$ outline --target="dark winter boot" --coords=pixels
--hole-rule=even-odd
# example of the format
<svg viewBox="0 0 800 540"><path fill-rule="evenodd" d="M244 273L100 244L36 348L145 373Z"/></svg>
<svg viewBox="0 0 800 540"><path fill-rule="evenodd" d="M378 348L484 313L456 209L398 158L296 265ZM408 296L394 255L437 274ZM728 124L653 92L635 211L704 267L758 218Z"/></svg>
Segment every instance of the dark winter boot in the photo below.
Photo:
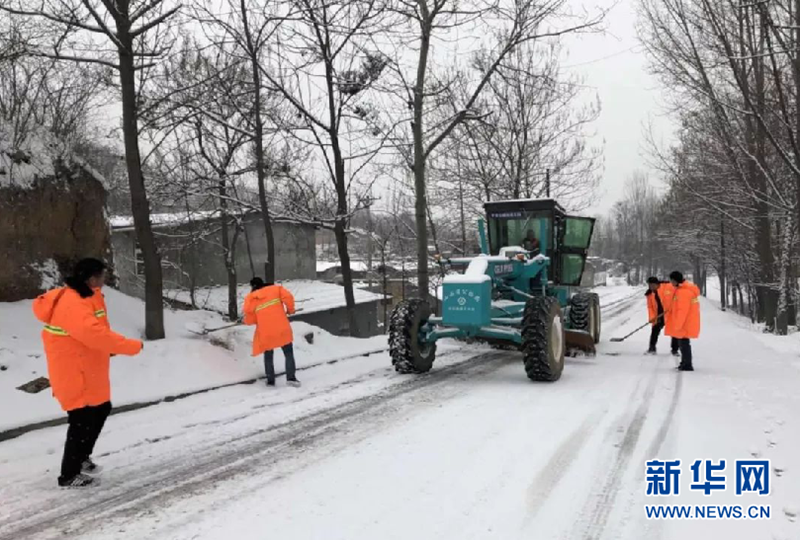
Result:
<svg viewBox="0 0 800 540"><path fill-rule="evenodd" d="M693 366L690 364L687 365L681 364L678 366L678 370L681 371L694 371Z"/></svg>
<svg viewBox="0 0 800 540"><path fill-rule="evenodd" d="M656 355L657 353L655 349L648 349L645 353L645 355Z"/></svg>
<svg viewBox="0 0 800 540"><path fill-rule="evenodd" d="M90 476L81 473L77 475L71 479L65 480L59 479L58 483L60 487L69 488L86 488L91 487L98 484L100 482L98 480Z"/></svg>
<svg viewBox="0 0 800 540"><path fill-rule="evenodd" d="M82 473L89 475L99 474L102 470L102 467L93 462L92 458L87 458L82 464Z"/></svg>

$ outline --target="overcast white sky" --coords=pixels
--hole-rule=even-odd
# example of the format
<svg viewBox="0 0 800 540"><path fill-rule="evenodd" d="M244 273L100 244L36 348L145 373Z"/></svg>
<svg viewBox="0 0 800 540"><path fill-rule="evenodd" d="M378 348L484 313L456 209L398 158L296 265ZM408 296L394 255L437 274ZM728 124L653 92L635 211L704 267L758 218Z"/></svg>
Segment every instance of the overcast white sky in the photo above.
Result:
<svg viewBox="0 0 800 540"><path fill-rule="evenodd" d="M636 169L648 172L645 140L645 132L652 127L657 141L668 144L672 137L673 125L664 115L663 89L658 80L647 72L647 59L637 40L636 29L636 0L573 0L576 10L583 6L589 9L598 5L611 9L605 24L606 32L599 34L566 37L564 43L570 54L563 64L585 76L585 84L596 89L602 104L602 113L596 125L597 138L604 141L605 168L598 194L598 202L590 212L598 214L607 212L615 201L622 198L624 182ZM652 183L657 183L658 176L651 174Z"/></svg>
<svg viewBox="0 0 800 540"><path fill-rule="evenodd" d="M638 0L570 0L574 11L584 10L594 14L598 7L610 9L604 24L604 32L566 36L563 41L567 54L563 66L563 70L581 74L585 79L584 83L601 97L602 112L594 127L598 143L603 142L605 164L596 204L585 213L595 215L605 214L622 195L625 181L637 170L651 173L651 181L658 186L658 175L648 170L645 132L652 128L657 141L668 145L672 137L673 124L664 114L662 87L657 79L648 74L647 59L637 39L636 30L636 7ZM118 125L118 103L103 110L110 125ZM587 92L586 98L595 97Z"/></svg>

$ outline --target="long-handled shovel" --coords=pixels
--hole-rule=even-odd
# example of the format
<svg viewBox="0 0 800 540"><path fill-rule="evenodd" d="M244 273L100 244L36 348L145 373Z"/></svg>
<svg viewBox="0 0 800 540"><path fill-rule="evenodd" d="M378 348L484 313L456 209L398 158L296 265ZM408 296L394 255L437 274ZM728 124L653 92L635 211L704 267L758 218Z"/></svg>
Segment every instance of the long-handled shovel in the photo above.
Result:
<svg viewBox="0 0 800 540"><path fill-rule="evenodd" d="M222 326L213 328L207 328L204 324L191 322L185 324L186 330L197 335L204 336L210 333L239 326L243 324L241 321L237 321L237 322ZM297 309L294 313L298 313L303 311L303 309Z"/></svg>
<svg viewBox="0 0 800 540"><path fill-rule="evenodd" d="M207 328L204 324L200 323L189 322L185 324L185 328L190 332L198 335L203 336L213 332L238 326L242 324L241 322L238 322L218 327L212 328Z"/></svg>
<svg viewBox="0 0 800 540"><path fill-rule="evenodd" d="M615 337L610 339L610 342L621 342L625 340L629 337L636 333L647 326L652 324L665 314L661 313L654 319L649 321L622 337Z"/></svg>

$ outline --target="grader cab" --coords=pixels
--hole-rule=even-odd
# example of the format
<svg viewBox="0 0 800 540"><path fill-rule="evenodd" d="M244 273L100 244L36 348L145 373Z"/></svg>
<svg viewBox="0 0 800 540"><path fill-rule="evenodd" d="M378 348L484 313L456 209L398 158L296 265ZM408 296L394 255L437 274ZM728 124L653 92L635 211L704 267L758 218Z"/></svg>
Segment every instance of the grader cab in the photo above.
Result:
<svg viewBox="0 0 800 540"><path fill-rule="evenodd" d="M390 354L396 370L403 373L422 373L431 369L435 357L437 340L448 337L486 341L496 346L520 348L527 376L535 381L556 381L562 374L565 355L580 351L594 355L601 328L599 299L596 294L582 290L580 286L594 225L594 219L567 215L558 203L551 199L493 201L485 204L486 222L480 221L478 225L482 253L474 257L451 258L441 262L454 269L463 269L462 273L446 275L440 292L442 314L434 317L428 304L420 299L406 300L397 305L391 316L389 335Z"/></svg>

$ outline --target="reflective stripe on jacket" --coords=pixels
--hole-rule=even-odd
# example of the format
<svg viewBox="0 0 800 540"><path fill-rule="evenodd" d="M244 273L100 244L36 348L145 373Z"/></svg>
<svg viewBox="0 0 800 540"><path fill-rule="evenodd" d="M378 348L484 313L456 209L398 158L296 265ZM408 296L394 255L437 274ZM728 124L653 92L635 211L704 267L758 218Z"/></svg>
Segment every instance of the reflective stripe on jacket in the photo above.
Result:
<svg viewBox="0 0 800 540"><path fill-rule="evenodd" d="M289 291L279 285L270 285L252 292L245 298L244 309L244 323L248 325L256 325L253 341L252 355L256 356L266 351L282 347L293 341L292 329L286 313L293 314L295 310L294 298Z"/></svg>
<svg viewBox="0 0 800 540"><path fill-rule="evenodd" d="M664 312L663 318L665 322L671 309L674 287L669 283L662 283L655 292L647 295L648 320L654 325L659 321L655 320L658 315L657 303L655 297L656 293L661 301Z"/></svg>
<svg viewBox="0 0 800 540"><path fill-rule="evenodd" d="M685 281L676 288L673 297L671 310L667 322L665 331L667 335L681 339L687 338L692 339L699 337L700 329L700 307L699 303L700 291L696 285L690 282Z"/></svg>
<svg viewBox="0 0 800 540"><path fill-rule="evenodd" d="M129 339L112 331L106 316L106 308L102 293L97 289L90 298L82 298L73 288L54 289L38 297L33 304L34 315L44 324L42 336L48 367L48 373L53 394L65 411L102 404L110 400L109 359L111 354L132 356L140 352L142 345L141 341Z"/></svg>

